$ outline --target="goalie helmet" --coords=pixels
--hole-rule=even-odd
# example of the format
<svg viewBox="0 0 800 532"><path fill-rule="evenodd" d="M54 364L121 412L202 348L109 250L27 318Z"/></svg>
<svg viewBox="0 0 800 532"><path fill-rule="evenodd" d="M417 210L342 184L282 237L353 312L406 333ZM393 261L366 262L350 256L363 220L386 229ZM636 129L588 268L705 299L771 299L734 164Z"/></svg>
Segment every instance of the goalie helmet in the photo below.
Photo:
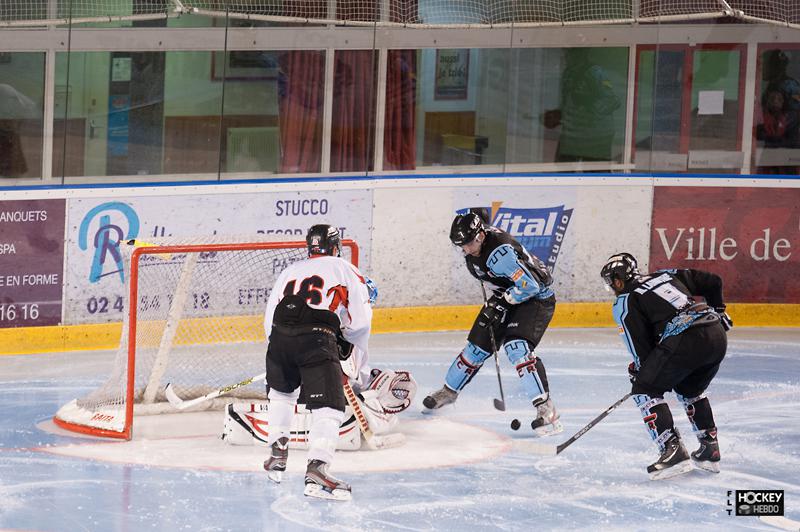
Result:
<svg viewBox="0 0 800 532"><path fill-rule="evenodd" d="M309 256L320 255L340 256L341 242L340 233L338 228L325 224L318 224L311 227L308 231L306 238Z"/></svg>
<svg viewBox="0 0 800 532"><path fill-rule="evenodd" d="M625 283L632 279L640 274L637 261L631 254L623 252L611 256L601 270L601 276L608 287L611 287L614 279L619 279Z"/></svg>
<svg viewBox="0 0 800 532"><path fill-rule="evenodd" d="M484 228L483 223L479 215L474 212L469 212L465 214L458 214L454 219L451 226L450 237L451 242L457 246L463 246L473 241Z"/></svg>

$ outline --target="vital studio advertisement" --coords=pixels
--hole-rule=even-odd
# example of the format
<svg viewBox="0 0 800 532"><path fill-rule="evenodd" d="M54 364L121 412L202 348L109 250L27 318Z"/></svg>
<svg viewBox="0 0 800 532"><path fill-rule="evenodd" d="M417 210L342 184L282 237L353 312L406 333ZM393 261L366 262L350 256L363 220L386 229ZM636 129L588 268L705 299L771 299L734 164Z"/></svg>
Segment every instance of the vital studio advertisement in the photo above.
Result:
<svg viewBox="0 0 800 532"><path fill-rule="evenodd" d="M645 195L640 187L537 186L533 187L478 188L461 190L454 192L455 206L453 215L473 209L481 209L491 225L510 234L529 252L544 262L553 275L553 286L559 301L603 300L605 296L598 275L606 257L622 249L645 258L650 215L649 203L641 200ZM467 293L462 287L469 286L468 273L463 266L463 254L457 249L453 254L456 269L464 271L454 274L455 291Z"/></svg>
<svg viewBox="0 0 800 532"><path fill-rule="evenodd" d="M95 198L69 200L68 213L65 324L121 321L125 299L125 280L124 256L120 249L120 242L136 239L146 242L163 237L190 238L199 243L205 235L234 241L236 236L251 238L260 235L267 241L304 241L308 227L318 223L326 223L339 227L343 239L352 239L359 243L370 240L372 192L363 190L332 191L127 198L123 200ZM363 269L369 262L369 251L362 246L359 263Z"/></svg>

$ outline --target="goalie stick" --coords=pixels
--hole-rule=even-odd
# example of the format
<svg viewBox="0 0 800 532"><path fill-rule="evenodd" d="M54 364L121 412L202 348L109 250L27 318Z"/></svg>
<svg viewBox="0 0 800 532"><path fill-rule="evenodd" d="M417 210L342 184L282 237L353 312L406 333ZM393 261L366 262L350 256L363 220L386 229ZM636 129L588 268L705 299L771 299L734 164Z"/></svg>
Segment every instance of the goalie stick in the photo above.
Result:
<svg viewBox="0 0 800 532"><path fill-rule="evenodd" d="M555 456L559 454L582 436L606 417L632 395L628 392L596 417L566 441L560 444L556 445L528 442L522 445L526 449L536 454L549 455Z"/></svg>
<svg viewBox="0 0 800 532"><path fill-rule="evenodd" d="M177 409L182 410L189 408L193 406L221 396L241 387L246 386L258 380L263 380L266 376L265 372L231 385L226 386L202 396L188 400L181 399L175 392L172 387L171 383L168 383L165 388L165 395L170 404Z"/></svg>
<svg viewBox="0 0 800 532"><path fill-rule="evenodd" d="M345 397L351 409L368 448L375 450L386 449L401 446L405 440L405 436L400 433L394 433L383 435L375 435L370 428L369 424L356 395L349 382L346 375L343 375L343 388Z"/></svg>
<svg viewBox="0 0 800 532"><path fill-rule="evenodd" d="M506 410L503 387L501 377L496 343L493 329L490 323L489 328L490 338L495 364L500 394L500 399L494 398L493 402L496 409L502 411ZM483 281L481 282L481 287L485 304L488 304L487 295Z"/></svg>

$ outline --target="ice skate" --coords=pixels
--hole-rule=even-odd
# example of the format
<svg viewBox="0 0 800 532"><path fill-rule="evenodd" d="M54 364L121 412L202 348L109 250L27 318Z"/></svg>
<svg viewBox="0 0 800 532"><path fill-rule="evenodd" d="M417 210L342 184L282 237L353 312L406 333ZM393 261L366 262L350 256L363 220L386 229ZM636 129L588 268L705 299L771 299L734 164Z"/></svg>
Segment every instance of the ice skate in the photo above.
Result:
<svg viewBox="0 0 800 532"><path fill-rule="evenodd" d="M329 464L320 460L309 460L305 478L305 484L304 495L323 499L343 501L347 501L351 499L351 489L350 485L328 474L327 471Z"/></svg>
<svg viewBox="0 0 800 532"><path fill-rule="evenodd" d="M563 426L559 419L560 415L557 412L550 398L549 398L534 405L537 411L537 416L530 425L537 435L541 437L557 434L563 432Z"/></svg>
<svg viewBox="0 0 800 532"><path fill-rule="evenodd" d="M447 405L453 404L457 400L458 393L445 385L439 390L424 398L423 403L424 407L429 410L435 410Z"/></svg>
<svg viewBox="0 0 800 532"><path fill-rule="evenodd" d="M692 469L692 463L688 453L676 432L673 436L669 438L665 444L665 448L660 457L657 461L646 468L651 480L667 479L687 472Z"/></svg>
<svg viewBox="0 0 800 532"><path fill-rule="evenodd" d="M288 455L288 437L281 437L271 445L271 455L268 459L264 461L263 467L268 473L268 478L277 483L281 482L284 470L285 472Z"/></svg>
<svg viewBox="0 0 800 532"><path fill-rule="evenodd" d="M706 471L717 473L720 471L719 464L720 459L719 444L717 438L717 429L713 427L705 431L704 435L698 438L700 446L697 450L691 453L692 460L697 467Z"/></svg>

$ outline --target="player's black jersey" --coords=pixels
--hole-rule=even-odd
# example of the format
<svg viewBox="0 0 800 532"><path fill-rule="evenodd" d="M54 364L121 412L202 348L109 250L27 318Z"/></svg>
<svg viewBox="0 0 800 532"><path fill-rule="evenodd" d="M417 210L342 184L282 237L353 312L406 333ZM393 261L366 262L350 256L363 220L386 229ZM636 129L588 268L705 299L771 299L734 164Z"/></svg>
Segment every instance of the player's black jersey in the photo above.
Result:
<svg viewBox="0 0 800 532"><path fill-rule="evenodd" d="M553 292L549 285L553 282L549 271L541 260L531 254L510 235L502 230L489 226L485 232L485 239L479 256L465 255L466 267L472 275L481 281L485 281L495 286L497 291L503 291L509 303L519 303L533 297L541 299L552 296Z"/></svg>
<svg viewBox="0 0 800 532"><path fill-rule="evenodd" d="M626 285L623 293L618 296L614 304L613 313L623 340L638 366L647 355L664 338L678 334L690 327L701 317L712 311L711 307L718 308L723 306L721 278L713 273L690 269L681 270L663 270L635 278ZM708 305L697 305L693 296L702 296Z"/></svg>

